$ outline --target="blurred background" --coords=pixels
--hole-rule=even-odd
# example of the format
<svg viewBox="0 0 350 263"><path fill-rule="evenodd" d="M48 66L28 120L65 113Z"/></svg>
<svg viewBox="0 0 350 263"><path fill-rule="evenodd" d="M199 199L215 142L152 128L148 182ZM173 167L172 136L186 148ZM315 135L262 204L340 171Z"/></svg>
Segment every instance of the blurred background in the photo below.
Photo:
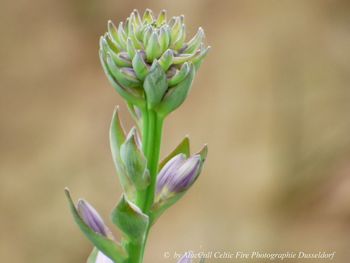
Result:
<svg viewBox="0 0 350 263"><path fill-rule="evenodd" d="M1 163L0 170L0 253L2 262L75 263L84 262L91 249L91 245L76 226L69 212L63 190L66 185L70 188L74 198L83 197L90 201L107 220L121 193L109 149L108 130L113 108L119 103L122 108L122 116L128 127L133 125L124 103L106 80L97 56L99 36L105 32L108 18L118 22L125 19L135 7L142 12L147 6L157 13L164 7L172 15L185 14L189 35L193 35L200 25L205 29L207 41L213 48L200 69L189 97L183 106L169 117L165 125L162 155L168 153L187 133L190 137L194 151L207 142L209 146L209 155L202 176L184 198L161 218L152 230L147 249L145 262L175 262L164 258L164 252L205 251L249 252L253 251L276 252L281 251L336 252L334 262L348 262L350 257L350 41L350 1L308 1L180 0L175 1L77 0L35 0L2 1L0 20L1 40L0 57L0 119L1 123L0 150ZM290 262L317 262L321 260L295 260ZM234 260L211 260L207 262L230 262Z"/></svg>

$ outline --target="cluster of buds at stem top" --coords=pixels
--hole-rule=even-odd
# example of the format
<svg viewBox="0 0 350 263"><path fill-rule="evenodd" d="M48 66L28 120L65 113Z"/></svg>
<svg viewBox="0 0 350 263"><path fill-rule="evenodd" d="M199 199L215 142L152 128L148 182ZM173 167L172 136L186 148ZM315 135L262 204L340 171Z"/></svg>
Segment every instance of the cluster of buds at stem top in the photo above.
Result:
<svg viewBox="0 0 350 263"><path fill-rule="evenodd" d="M100 59L106 74L115 89L129 102L138 106L142 106L147 100L149 108L159 106L159 111L166 113L173 110L181 104L185 98L192 81L195 70L198 69L209 48L203 45L204 33L203 28L199 28L193 38L186 42L186 30L184 22L184 16L174 17L168 21L166 11L161 11L158 17L154 17L151 10L147 9L142 18L137 10L134 10L124 23L122 22L116 27L110 20L108 23L108 31L100 40ZM163 81L161 88L148 87L147 83L153 81L158 83ZM182 83L186 86L186 92L175 92L176 87ZM164 102L165 105L161 105L162 99L167 97ZM154 77L146 78L153 73Z"/></svg>

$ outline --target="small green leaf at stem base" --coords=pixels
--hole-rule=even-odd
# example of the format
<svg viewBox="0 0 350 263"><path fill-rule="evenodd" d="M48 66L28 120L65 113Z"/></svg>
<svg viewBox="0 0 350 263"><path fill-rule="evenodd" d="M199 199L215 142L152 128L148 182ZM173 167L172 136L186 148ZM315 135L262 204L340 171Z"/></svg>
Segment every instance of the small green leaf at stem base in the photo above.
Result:
<svg viewBox="0 0 350 263"><path fill-rule="evenodd" d="M122 232L134 243L138 243L143 241L145 237L149 223L149 219L147 215L142 212L136 205L132 203L123 195L120 201L117 206L112 212L111 217L114 224L119 227Z"/></svg>

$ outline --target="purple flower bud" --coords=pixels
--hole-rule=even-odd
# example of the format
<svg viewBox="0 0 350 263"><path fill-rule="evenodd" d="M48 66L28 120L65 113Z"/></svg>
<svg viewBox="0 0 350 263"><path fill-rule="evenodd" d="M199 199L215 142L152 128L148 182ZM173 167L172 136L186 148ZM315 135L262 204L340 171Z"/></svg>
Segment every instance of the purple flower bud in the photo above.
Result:
<svg viewBox="0 0 350 263"><path fill-rule="evenodd" d="M195 155L187 159L184 154L178 154L169 161L163 168L160 172L158 176L157 185L157 194L162 196L162 192L175 192L177 193L182 192L188 189L196 179L198 177L202 163L200 155Z"/></svg>
<svg viewBox="0 0 350 263"><path fill-rule="evenodd" d="M109 236L110 231L109 230L101 217L98 213L87 201L81 199L78 201L77 208L78 212L81 217L86 224L94 231L104 236Z"/></svg>

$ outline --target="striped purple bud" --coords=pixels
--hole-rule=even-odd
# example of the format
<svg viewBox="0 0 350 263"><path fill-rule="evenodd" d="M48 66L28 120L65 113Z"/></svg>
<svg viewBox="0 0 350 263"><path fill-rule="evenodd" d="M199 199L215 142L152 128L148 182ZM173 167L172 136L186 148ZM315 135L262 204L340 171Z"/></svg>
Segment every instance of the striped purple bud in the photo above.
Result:
<svg viewBox="0 0 350 263"><path fill-rule="evenodd" d="M179 193L187 190L194 182L198 176L202 165L202 161L200 155L197 154L187 159L184 154L179 154L174 157L163 167L158 176L157 183L157 199L163 199L164 196L168 196L170 193Z"/></svg>
<svg viewBox="0 0 350 263"><path fill-rule="evenodd" d="M110 231L105 224L103 220L96 210L90 205L87 201L80 199L77 205L77 209L79 214L83 220L92 230L101 235L106 236L106 237L110 235Z"/></svg>

